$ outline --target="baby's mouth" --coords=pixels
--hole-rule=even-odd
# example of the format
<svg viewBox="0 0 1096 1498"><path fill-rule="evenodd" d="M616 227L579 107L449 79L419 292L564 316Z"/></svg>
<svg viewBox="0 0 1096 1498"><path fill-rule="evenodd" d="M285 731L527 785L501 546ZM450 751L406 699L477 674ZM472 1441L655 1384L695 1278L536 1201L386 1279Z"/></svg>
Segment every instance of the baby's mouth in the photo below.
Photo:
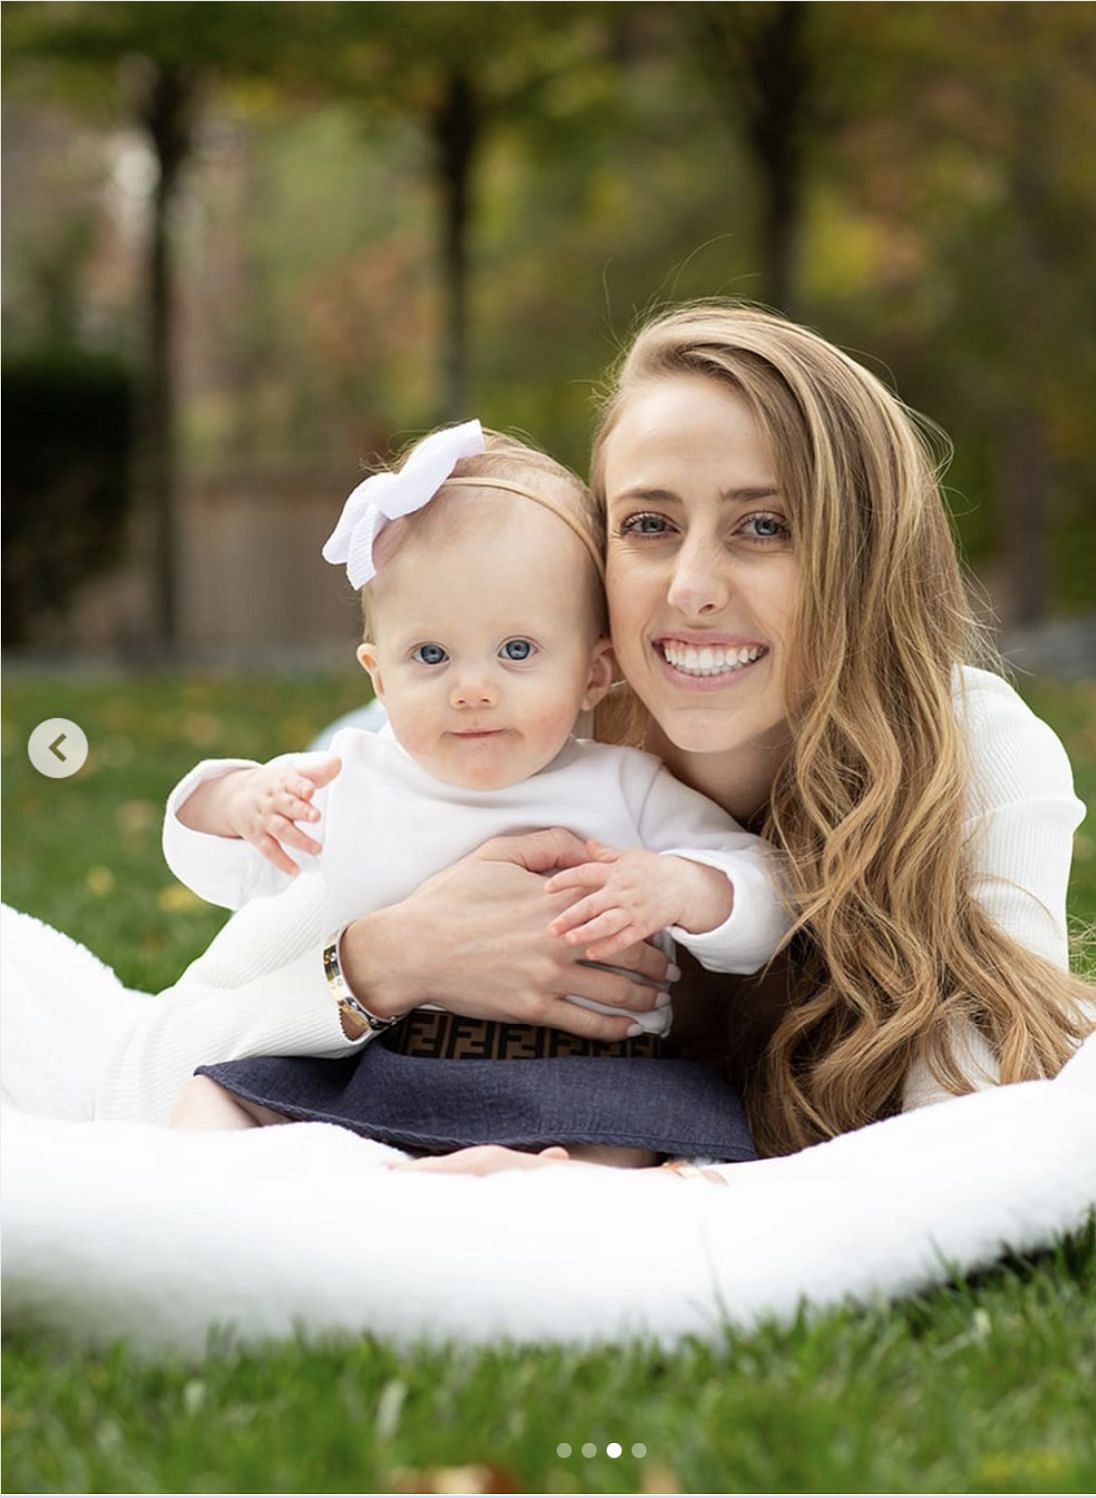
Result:
<svg viewBox="0 0 1096 1498"><path fill-rule="evenodd" d="M670 638L655 641L655 649L673 669L685 675L697 677L713 677L741 672L768 654L768 647L758 644L738 646L728 645L711 645L697 646Z"/></svg>

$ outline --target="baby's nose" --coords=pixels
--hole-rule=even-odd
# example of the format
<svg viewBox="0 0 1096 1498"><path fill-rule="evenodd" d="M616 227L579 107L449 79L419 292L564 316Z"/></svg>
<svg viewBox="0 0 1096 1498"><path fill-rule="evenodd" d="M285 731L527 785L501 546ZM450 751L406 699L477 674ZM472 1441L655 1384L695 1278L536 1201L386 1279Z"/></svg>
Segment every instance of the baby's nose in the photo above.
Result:
<svg viewBox="0 0 1096 1498"><path fill-rule="evenodd" d="M494 706L498 699L498 692L486 677L469 677L457 683L451 693L451 704L457 708L481 708Z"/></svg>

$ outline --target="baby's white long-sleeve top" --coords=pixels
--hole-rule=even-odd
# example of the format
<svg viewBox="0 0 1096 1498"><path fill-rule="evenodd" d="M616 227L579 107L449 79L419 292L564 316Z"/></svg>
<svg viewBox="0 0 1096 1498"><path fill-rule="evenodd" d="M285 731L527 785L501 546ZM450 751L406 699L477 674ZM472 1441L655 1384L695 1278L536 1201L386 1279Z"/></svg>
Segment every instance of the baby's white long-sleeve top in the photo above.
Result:
<svg viewBox="0 0 1096 1498"><path fill-rule="evenodd" d="M322 819L306 828L324 846L320 855L293 854L304 872L320 872L328 888L325 916L332 931L370 911L399 902L429 878L496 836L520 834L556 826L615 848L641 848L692 859L723 871L733 887L732 913L720 927L699 935L674 926L669 932L712 971L752 974L775 954L791 922L790 910L781 898L777 860L763 840L746 832L716 804L673 778L657 758L641 751L572 739L545 770L511 787L482 791L442 783L417 764L387 726L374 733L348 727L337 735L329 752L342 758L341 773L314 798ZM170 795L164 825L164 855L177 878L207 900L236 909L257 896L278 895L294 881L243 840L200 833L184 826L176 812L203 779L250 765L248 761L205 761L186 777ZM633 1017L656 1033L668 1029L668 1008ZM286 764L325 760L325 755L282 755Z"/></svg>

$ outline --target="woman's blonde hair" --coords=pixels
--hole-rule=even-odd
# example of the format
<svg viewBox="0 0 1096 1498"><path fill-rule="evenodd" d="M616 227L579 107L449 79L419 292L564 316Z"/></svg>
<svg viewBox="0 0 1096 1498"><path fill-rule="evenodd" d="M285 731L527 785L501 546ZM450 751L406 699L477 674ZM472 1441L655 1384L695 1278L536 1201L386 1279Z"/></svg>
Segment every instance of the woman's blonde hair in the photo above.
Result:
<svg viewBox="0 0 1096 1498"><path fill-rule="evenodd" d="M956 714L954 673L980 646L939 486L941 467L929 444L943 435L905 408L881 381L821 337L784 319L746 306L706 303L662 315L641 330L615 373L595 438L592 486L604 505L604 445L633 390L655 378L696 373L721 382L745 399L768 439L786 500L800 575L790 657L796 681L789 691L790 750L778 771L762 831L783 854L798 919L790 947L794 976L789 1003L746 1085L746 1101L758 1144L767 1153L788 1152L896 1112L910 1065L924 1060L937 1081L956 1094L971 1089L950 1044L958 1023L973 1023L997 1054L1003 1083L1055 1074L1087 1028L1082 1005L1088 986L1008 937L975 899L964 836L969 786L964 736ZM644 710L626 695L611 704L619 735L635 740Z"/></svg>

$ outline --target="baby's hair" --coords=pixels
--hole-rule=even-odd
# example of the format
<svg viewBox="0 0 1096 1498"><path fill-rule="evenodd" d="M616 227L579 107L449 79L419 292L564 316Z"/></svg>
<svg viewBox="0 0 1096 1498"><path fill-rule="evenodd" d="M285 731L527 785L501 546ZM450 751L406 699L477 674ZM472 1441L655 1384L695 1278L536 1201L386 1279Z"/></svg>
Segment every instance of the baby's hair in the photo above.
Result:
<svg viewBox="0 0 1096 1498"><path fill-rule="evenodd" d="M467 481L476 479L510 481L541 495L571 515L592 543L599 558L605 550L605 524L603 512L582 480L564 465L520 438L484 429L485 451L456 462L450 477L463 480L461 486L442 486L435 498L422 509L386 526L374 543L374 555L381 569L412 536L432 543L442 541L470 520L482 520L484 503L507 507L534 506L536 501L486 483L481 489ZM608 633L607 610L603 586L591 559L584 562L587 603L598 634ZM376 639L376 618L369 584L360 589L365 640ZM410 445L392 467L399 472L414 445Z"/></svg>

